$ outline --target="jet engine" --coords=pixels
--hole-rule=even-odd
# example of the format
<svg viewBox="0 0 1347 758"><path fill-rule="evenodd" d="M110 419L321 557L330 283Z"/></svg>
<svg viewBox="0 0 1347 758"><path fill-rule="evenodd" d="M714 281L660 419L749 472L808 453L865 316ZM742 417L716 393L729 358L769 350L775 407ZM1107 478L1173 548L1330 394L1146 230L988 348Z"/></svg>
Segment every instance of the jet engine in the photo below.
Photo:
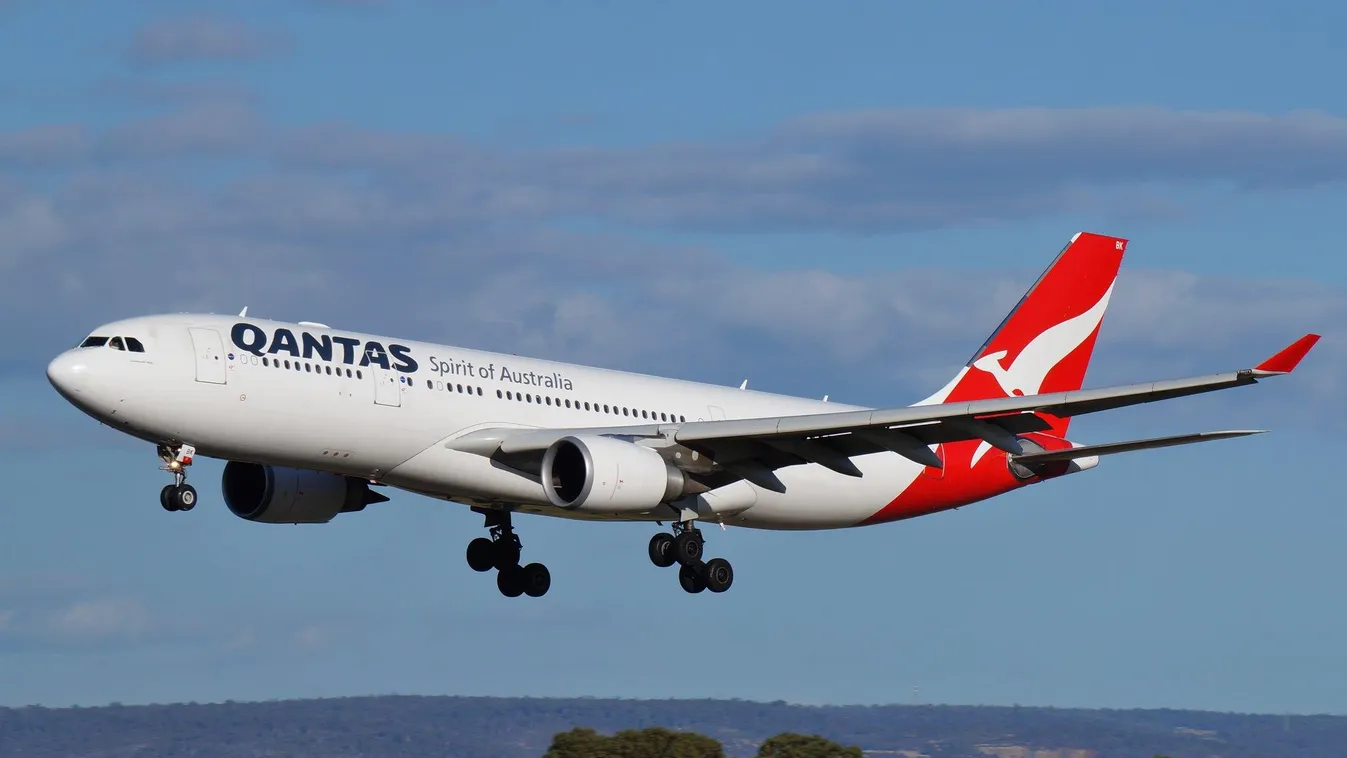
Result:
<svg viewBox="0 0 1347 758"><path fill-rule="evenodd" d="M385 496L371 490L366 480L330 473L231 461L225 465L222 479L223 497L230 511L241 518L259 523L326 523L338 514L362 510L367 504L389 500Z"/></svg>
<svg viewBox="0 0 1347 758"><path fill-rule="evenodd" d="M633 514L649 512L660 504L676 499L684 493L686 481L682 471L670 465L653 449L610 437L583 435L565 437L554 442L545 453L541 468L541 477L548 500L559 508L586 513L611 514Z"/></svg>

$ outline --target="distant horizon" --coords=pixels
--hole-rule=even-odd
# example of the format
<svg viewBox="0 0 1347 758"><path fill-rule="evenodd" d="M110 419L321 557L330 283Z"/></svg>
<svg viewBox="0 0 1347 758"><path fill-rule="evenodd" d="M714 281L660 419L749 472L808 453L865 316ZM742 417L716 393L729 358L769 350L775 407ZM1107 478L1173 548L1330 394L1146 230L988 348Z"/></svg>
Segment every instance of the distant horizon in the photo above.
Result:
<svg viewBox="0 0 1347 758"><path fill-rule="evenodd" d="M675 702L681 703L712 702L739 703L813 709L856 708L914 708L1033 709L1055 711L1156 712L1196 713L1234 716L1312 718L1347 718L1347 713L1287 713L1230 711L1195 708L1169 707L1106 707L1015 704L923 703L890 702L886 703L803 703L784 700L765 700L729 697L662 697L485 695L394 693L271 698L267 699L239 699L161 702L126 702L114 701L97 705L49 705L37 703L9 706L0 705L0 709L19 710L26 708L39 708L51 710L80 710L104 708L228 705L261 705L284 702L313 702L383 698L440 698L491 701L602 701L644 703Z"/></svg>

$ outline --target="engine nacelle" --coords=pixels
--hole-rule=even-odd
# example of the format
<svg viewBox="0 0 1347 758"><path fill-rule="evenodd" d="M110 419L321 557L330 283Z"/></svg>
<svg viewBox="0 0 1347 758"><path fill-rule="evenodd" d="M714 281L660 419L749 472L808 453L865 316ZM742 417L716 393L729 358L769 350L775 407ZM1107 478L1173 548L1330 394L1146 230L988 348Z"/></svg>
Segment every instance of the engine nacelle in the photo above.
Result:
<svg viewBox="0 0 1347 758"><path fill-rule="evenodd" d="M553 443L545 453L540 471L548 501L560 508L587 513L612 514L633 514L649 512L661 504L679 498L684 492L686 481L682 471L670 465L653 449L610 437L582 435L565 437Z"/></svg>
<svg viewBox="0 0 1347 758"><path fill-rule="evenodd" d="M367 481L331 473L230 461L225 466L222 478L223 497L230 511L241 518L259 523L326 523L338 514L362 510L368 504L389 499L371 490Z"/></svg>

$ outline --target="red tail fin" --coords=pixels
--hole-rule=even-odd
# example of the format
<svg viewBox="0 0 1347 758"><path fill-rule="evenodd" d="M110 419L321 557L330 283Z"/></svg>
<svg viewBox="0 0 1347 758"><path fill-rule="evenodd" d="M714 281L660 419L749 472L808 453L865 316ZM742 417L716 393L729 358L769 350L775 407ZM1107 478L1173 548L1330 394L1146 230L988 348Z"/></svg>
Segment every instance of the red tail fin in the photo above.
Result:
<svg viewBox="0 0 1347 758"><path fill-rule="evenodd" d="M947 386L921 404L928 404L1069 391L1081 388L1097 336L1126 249L1126 239L1078 232L960 372ZM1064 435L1070 419L1049 419L1057 435Z"/></svg>

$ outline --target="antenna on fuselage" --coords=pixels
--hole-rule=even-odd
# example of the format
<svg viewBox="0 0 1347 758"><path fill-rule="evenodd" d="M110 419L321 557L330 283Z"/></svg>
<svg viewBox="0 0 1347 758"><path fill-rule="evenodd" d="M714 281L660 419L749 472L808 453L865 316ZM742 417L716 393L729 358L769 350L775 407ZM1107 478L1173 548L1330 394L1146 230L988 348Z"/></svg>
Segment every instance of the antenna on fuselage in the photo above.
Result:
<svg viewBox="0 0 1347 758"><path fill-rule="evenodd" d="M739 389L744 390L748 387L747 386L748 381L746 378L741 384L739 388Z"/></svg>
<svg viewBox="0 0 1347 758"><path fill-rule="evenodd" d="M239 317L246 317L248 309L247 305L239 312Z"/></svg>
<svg viewBox="0 0 1347 758"><path fill-rule="evenodd" d="M823 397L823 402L828 402L830 396L825 394Z"/></svg>

